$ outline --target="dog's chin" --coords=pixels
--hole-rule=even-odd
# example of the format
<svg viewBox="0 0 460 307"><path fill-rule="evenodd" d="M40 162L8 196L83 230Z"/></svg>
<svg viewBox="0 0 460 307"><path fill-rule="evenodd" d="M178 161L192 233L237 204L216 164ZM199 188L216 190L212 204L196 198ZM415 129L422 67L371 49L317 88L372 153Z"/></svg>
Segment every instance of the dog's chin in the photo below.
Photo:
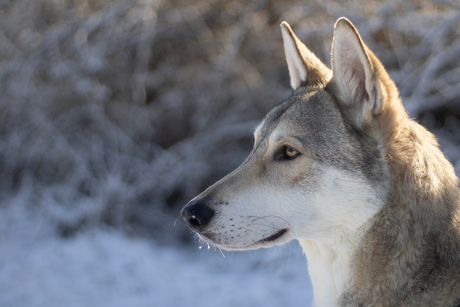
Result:
<svg viewBox="0 0 460 307"><path fill-rule="evenodd" d="M289 232L288 229L282 229L267 237L252 243L240 242L227 242L229 241L221 242L219 239L219 237L213 234L199 234L200 239L221 249L232 251L239 251L250 250L254 249L271 247L271 246L283 244L292 239L286 234Z"/></svg>

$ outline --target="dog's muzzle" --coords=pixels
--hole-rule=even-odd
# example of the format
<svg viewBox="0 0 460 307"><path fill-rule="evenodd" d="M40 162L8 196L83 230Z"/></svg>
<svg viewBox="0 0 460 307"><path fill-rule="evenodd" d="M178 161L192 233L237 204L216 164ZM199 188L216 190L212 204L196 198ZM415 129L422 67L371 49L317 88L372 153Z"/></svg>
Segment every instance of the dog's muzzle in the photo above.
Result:
<svg viewBox="0 0 460 307"><path fill-rule="evenodd" d="M197 201L192 201L187 204L181 211L181 215L187 223L189 227L196 231L200 231L206 227L209 223L214 215L214 210L210 208L202 201L196 200Z"/></svg>

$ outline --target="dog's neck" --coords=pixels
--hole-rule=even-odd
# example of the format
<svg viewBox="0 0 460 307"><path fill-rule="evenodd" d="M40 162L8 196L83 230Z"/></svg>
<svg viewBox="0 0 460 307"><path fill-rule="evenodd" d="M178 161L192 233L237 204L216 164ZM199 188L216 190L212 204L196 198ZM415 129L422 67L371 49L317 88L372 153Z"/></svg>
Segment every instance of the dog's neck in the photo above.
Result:
<svg viewBox="0 0 460 307"><path fill-rule="evenodd" d="M346 290L345 286L350 284L353 254L364 236L372 218L384 204L386 198L381 196L386 194L386 185L377 188L364 184L365 180L356 177L354 178L331 169L325 169L324 174L325 187L322 196L323 203L330 205L322 207L327 211L318 213L326 217L318 228L315 237L297 238L308 260L308 268L314 291L314 306L337 306L339 298ZM343 192L350 189L350 183L355 183L353 191L345 196Z"/></svg>
<svg viewBox="0 0 460 307"><path fill-rule="evenodd" d="M344 292L344 288L350 275L350 264L352 253L352 242L345 240L340 244L329 245L306 239L298 239L299 242L303 249L308 261L308 270L312 283L314 294L314 306L336 306L339 296Z"/></svg>

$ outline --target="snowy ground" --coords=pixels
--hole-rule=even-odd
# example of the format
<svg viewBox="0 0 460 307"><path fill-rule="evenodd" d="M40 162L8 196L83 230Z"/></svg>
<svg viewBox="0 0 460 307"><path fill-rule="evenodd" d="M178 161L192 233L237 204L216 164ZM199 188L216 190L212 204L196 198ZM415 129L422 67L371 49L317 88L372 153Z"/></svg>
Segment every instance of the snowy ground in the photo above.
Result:
<svg viewBox="0 0 460 307"><path fill-rule="evenodd" d="M0 307L48 307L59 306L74 307L161 306L309 306L312 299L311 287L306 271L306 263L299 246L294 242L281 247L242 253L232 253L216 251L205 246L199 250L198 241L193 248L161 247L145 239L131 238L118 231L107 229L97 229L83 232L70 239L62 239L46 234L47 224L31 215L22 217L9 210L2 209L0 221Z"/></svg>

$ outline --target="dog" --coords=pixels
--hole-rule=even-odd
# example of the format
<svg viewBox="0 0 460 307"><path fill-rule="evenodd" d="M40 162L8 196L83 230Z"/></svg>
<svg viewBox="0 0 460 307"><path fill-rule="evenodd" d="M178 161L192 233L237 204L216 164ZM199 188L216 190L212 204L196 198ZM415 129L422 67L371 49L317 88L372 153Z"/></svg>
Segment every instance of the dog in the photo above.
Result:
<svg viewBox="0 0 460 307"><path fill-rule="evenodd" d="M406 114L395 84L381 63L365 44L354 25L347 18L339 18L335 24L332 48L332 70L323 64L295 35L288 23L282 22L281 27L291 86L294 90L292 96L271 110L255 130L253 151L238 168L193 199L182 209L181 214L191 229L198 233L200 238L226 250L246 250L279 245L296 238L306 254L314 295L313 306L456 306L460 301L460 188L453 166L443 155L434 136Z"/></svg>

